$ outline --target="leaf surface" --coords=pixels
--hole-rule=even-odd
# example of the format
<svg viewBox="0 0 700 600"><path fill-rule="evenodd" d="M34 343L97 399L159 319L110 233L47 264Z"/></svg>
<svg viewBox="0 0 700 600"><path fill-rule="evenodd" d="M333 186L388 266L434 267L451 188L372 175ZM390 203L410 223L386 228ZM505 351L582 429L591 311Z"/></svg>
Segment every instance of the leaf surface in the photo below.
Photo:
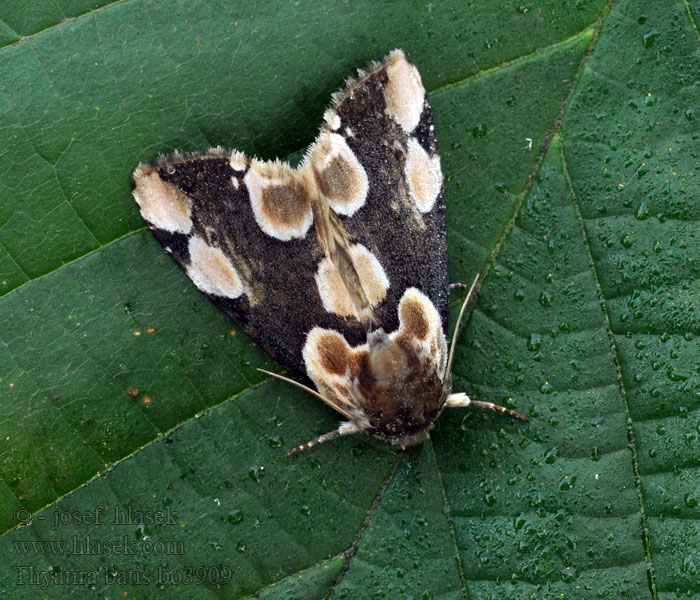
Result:
<svg viewBox="0 0 700 600"><path fill-rule="evenodd" d="M0 407L0 580L2 595L22 598L108 597L271 598L670 598L700 596L698 309L700 264L698 250L700 63L697 6L672 1L500 3L304 3L128 2L0 6ZM145 229L130 193L129 177L136 163L177 148L190 151L220 144L266 158L296 155L314 139L325 105L346 76L399 46L417 63L432 104L446 179L449 261L452 281L468 281L479 271L486 273L479 302L460 338L455 364L455 389L529 414L527 425L467 409L444 413L428 442L404 452L363 436L342 439L288 460L284 450L335 427L337 415L297 389L265 380L254 368L276 366L198 292Z"/></svg>

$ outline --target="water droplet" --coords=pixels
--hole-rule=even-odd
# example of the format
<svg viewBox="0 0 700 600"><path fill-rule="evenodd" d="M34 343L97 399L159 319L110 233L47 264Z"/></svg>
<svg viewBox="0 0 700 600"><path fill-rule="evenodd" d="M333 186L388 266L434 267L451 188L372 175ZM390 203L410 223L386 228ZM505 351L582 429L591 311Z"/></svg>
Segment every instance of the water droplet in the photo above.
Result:
<svg viewBox="0 0 700 600"><path fill-rule="evenodd" d="M175 173L176 169L174 165L170 164L168 164L165 169L167 174L171 175Z"/></svg>
<svg viewBox="0 0 700 600"><path fill-rule="evenodd" d="M495 189L499 192L504 194L508 194L509 192L508 188L506 184L502 182L496 182L494 185Z"/></svg>
<svg viewBox="0 0 700 600"><path fill-rule="evenodd" d="M513 296L516 301L523 301L525 298L525 294L524 290L520 289L519 289L517 290L516 290Z"/></svg>
<svg viewBox="0 0 700 600"><path fill-rule="evenodd" d="M636 214L636 218L639 220L646 220L650 216L648 208L646 201L641 201L640 205Z"/></svg>
<svg viewBox="0 0 700 600"><path fill-rule="evenodd" d="M311 515L311 510L310 506L306 505L302 505L300 509L300 511L303 515L307 516Z"/></svg>
<svg viewBox="0 0 700 600"><path fill-rule="evenodd" d="M667 377L672 381L677 382L684 381L688 379L688 375L679 371L675 367L667 370Z"/></svg>
<svg viewBox="0 0 700 600"><path fill-rule="evenodd" d="M685 494L685 502L687 507L691 508L695 508L698 504L698 503L697 499L689 494Z"/></svg>
<svg viewBox="0 0 700 600"><path fill-rule="evenodd" d="M545 453L545 457L544 459L546 464L551 464L555 462L557 458L557 452L556 448L551 448Z"/></svg>
<svg viewBox="0 0 700 600"><path fill-rule="evenodd" d="M576 476L565 475L560 481L559 487L560 491L566 491L572 488L575 484L576 480Z"/></svg>
<svg viewBox="0 0 700 600"><path fill-rule="evenodd" d="M692 108L690 108L685 111L685 115L686 119L690 121L694 120L694 109Z"/></svg>
<svg viewBox="0 0 700 600"><path fill-rule="evenodd" d="M283 439L278 435L272 435L271 437L270 435L268 442L270 447L273 448L278 448L282 447L283 443Z"/></svg>
<svg viewBox="0 0 700 600"><path fill-rule="evenodd" d="M258 482L264 475L264 466L254 466L249 471L249 475L252 480Z"/></svg>
<svg viewBox="0 0 700 600"><path fill-rule="evenodd" d="M541 335L537 333L531 333L527 345L528 351L538 351L541 346Z"/></svg>
<svg viewBox="0 0 700 600"><path fill-rule="evenodd" d="M234 509L227 514L227 519L230 523L235 525L241 523L243 519L242 511L238 509Z"/></svg>
<svg viewBox="0 0 700 600"><path fill-rule="evenodd" d="M649 48L653 45L660 34L659 30L653 29L643 35L643 45L645 48Z"/></svg>
<svg viewBox="0 0 700 600"><path fill-rule="evenodd" d="M547 307L551 306L552 302L552 294L547 291L542 291L540 295L539 301L540 303L543 307Z"/></svg>
<svg viewBox="0 0 700 600"><path fill-rule="evenodd" d="M487 127L483 124L479 124L472 128L472 134L474 138L481 138L485 136L487 131Z"/></svg>
<svg viewBox="0 0 700 600"><path fill-rule="evenodd" d="M239 540L236 545L236 550L241 553L245 552L246 548L246 544L243 540Z"/></svg>

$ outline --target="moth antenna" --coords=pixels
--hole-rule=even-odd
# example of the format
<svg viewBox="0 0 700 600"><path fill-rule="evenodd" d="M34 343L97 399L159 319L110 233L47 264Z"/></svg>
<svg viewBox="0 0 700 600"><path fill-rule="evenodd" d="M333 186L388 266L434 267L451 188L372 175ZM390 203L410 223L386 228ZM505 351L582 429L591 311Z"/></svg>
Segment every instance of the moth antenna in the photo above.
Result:
<svg viewBox="0 0 700 600"><path fill-rule="evenodd" d="M453 334L450 346L450 350L448 360L446 367L444 380L447 381L447 379L451 373L451 369L459 330L464 313L479 279L479 274L477 274L473 282L461 307Z"/></svg>
<svg viewBox="0 0 700 600"><path fill-rule="evenodd" d="M311 388L290 378L288 378L279 374L265 370L266 369L257 368L256 370L277 379L293 385L307 392L321 400L328 405L345 416L347 419L352 419L351 415L341 407L324 396Z"/></svg>
<svg viewBox="0 0 700 600"><path fill-rule="evenodd" d="M455 393L448 396L445 405L448 407L463 407L472 406L483 409L491 410L520 420L525 422L529 421L527 417L518 412L490 402L476 401L472 400L464 393Z"/></svg>
<svg viewBox="0 0 700 600"><path fill-rule="evenodd" d="M325 442L333 440L341 436L356 433L361 431L361 428L357 426L354 422L347 422L340 425L338 429L332 431L317 437L303 444L301 444L291 449L287 453L287 457L291 457L303 451Z"/></svg>

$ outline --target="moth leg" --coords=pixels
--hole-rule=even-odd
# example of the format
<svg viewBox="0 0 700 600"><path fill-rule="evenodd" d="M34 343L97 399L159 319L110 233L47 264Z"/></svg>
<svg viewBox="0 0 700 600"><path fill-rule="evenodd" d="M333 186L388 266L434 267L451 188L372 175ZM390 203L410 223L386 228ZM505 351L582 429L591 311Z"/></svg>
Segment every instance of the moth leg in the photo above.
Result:
<svg viewBox="0 0 700 600"><path fill-rule="evenodd" d="M341 424L339 428L313 439L306 443L298 445L287 452L287 457L291 457L305 450L325 442L336 439L341 436L360 432L361 430L354 422L350 421Z"/></svg>
<svg viewBox="0 0 700 600"><path fill-rule="evenodd" d="M463 282L457 282L453 283L449 283L449 290L458 289L456 288L463 289L467 289L467 284Z"/></svg>
<svg viewBox="0 0 700 600"><path fill-rule="evenodd" d="M491 410L526 422L529 421L527 417L515 411L493 403L480 401L473 401L464 393L455 393L448 396L445 405L448 407L462 407L473 406L479 408Z"/></svg>

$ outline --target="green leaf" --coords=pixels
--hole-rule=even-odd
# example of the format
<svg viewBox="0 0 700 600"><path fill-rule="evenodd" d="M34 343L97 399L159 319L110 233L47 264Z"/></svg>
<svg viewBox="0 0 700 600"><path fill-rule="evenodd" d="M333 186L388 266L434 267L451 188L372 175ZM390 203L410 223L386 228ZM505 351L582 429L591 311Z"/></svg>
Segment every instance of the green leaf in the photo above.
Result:
<svg viewBox="0 0 700 600"><path fill-rule="evenodd" d="M458 2L351 3L73 2L0 6L0 353L0 592L10 598L118 597L259 598L672 598L700 596L700 506L699 233L700 12L682 1ZM332 429L339 419L327 407L297 389L262 378L255 368L275 365L199 293L145 229L130 193L129 176L138 162L175 149L200 150L219 144L266 158L294 155L312 142L331 94L349 74L399 46L418 64L433 107L446 181L449 258L452 281L470 281L477 271L486 273L478 305L457 344L455 390L527 413L529 424L461 408L444 413L428 442L404 452L361 435L342 439L287 460L285 449Z"/></svg>

